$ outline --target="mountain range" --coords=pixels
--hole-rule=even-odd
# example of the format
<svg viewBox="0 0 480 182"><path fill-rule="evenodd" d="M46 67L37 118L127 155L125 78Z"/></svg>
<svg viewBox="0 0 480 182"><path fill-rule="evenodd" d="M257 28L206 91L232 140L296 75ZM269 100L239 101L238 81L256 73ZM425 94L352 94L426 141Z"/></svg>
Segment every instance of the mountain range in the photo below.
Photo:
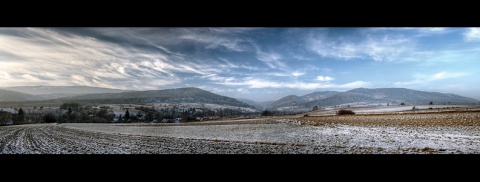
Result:
<svg viewBox="0 0 480 182"><path fill-rule="evenodd" d="M128 90L112 89L99 87L79 86L16 86L14 87L6 87L1 89L19 92L27 94L34 95L38 96L43 99L53 99L72 96L87 94L104 93L118 93L132 91Z"/></svg>
<svg viewBox="0 0 480 182"><path fill-rule="evenodd" d="M23 101L29 101L42 100L45 98L42 98L42 97L24 93L8 90L0 89L0 102L4 102Z"/></svg>
<svg viewBox="0 0 480 182"><path fill-rule="evenodd" d="M344 105L393 104L427 104L431 102L435 104L467 104L478 103L479 101L474 99L453 94L433 92L428 92L402 88L379 88L373 89L359 88L343 92L331 91L320 91L300 96L292 95L286 96L276 101L262 102L258 102L247 99L236 99L229 97L220 95L194 87L161 90L135 91L101 88L97 87L84 87L80 86L66 87L36 86L29 86L25 87L11 87L0 89L0 102L31 101L40 101L61 103L62 102L72 102L106 104L150 103L205 103L254 108L258 110L287 110L296 111L311 110L313 106L324 107Z"/></svg>
<svg viewBox="0 0 480 182"><path fill-rule="evenodd" d="M232 106L254 108L254 107L238 100L229 97L223 96L207 91L198 88L190 87L188 88L182 88L159 90L140 91L136 91L116 93L90 94L70 97L60 98L60 100L71 101L84 101L107 104L108 103L117 104L124 103L206 103Z"/></svg>
<svg viewBox="0 0 480 182"><path fill-rule="evenodd" d="M355 89L344 92L337 92L333 91L317 92L301 96L290 95L280 99L267 106L267 109L274 110L310 110L313 106L322 107L345 105L357 105L380 104L398 104L402 103L407 104L428 104L431 102L434 104L467 104L478 103L478 100L453 94L433 92L428 92L402 88L378 88L374 89L360 88Z"/></svg>

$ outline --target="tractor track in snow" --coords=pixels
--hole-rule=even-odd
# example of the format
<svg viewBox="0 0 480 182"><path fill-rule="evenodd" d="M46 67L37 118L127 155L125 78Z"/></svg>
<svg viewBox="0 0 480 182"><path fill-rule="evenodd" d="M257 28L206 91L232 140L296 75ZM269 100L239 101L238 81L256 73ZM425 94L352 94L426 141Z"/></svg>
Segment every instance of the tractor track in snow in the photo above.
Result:
<svg viewBox="0 0 480 182"><path fill-rule="evenodd" d="M42 124L40 125L21 125L4 127L0 127L1 138L0 139L0 153L5 154L243 154L247 154L294 153L318 153L324 151L318 147L313 147L298 145L290 145L271 143L245 142L233 141L226 141L199 139L192 139L168 137L148 136L144 136L121 134L114 134L97 132L68 128L51 124Z"/></svg>

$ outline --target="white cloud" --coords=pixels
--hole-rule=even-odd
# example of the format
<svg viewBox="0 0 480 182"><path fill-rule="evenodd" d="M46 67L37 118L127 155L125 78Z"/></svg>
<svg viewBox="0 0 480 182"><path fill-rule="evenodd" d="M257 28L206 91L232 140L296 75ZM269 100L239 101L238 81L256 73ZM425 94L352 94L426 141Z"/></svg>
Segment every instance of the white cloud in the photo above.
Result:
<svg viewBox="0 0 480 182"><path fill-rule="evenodd" d="M325 76L317 76L316 80L321 81L331 81L335 79L333 77Z"/></svg>
<svg viewBox="0 0 480 182"><path fill-rule="evenodd" d="M156 51L150 51L104 41L90 37L64 32L57 32L50 29L38 28L9 28L0 30L0 54L2 58L0 62L0 68L7 68L0 72L1 81L0 86L45 85L82 85L124 89L157 89L158 87L180 83L181 79L177 73L186 73L203 75L215 72L221 72L220 65L193 64L197 59L189 57L184 59L181 54L175 54L160 45L154 45L168 53L166 54ZM133 36L128 34L127 30L121 29L122 36L132 40L140 40L141 37L137 35ZM255 69L254 67L244 67L246 68ZM103 33L108 32L101 29ZM154 41L148 43L153 45Z"/></svg>
<svg viewBox="0 0 480 182"><path fill-rule="evenodd" d="M439 34L447 32L447 28L443 27L431 27L429 28L416 28L422 33L428 33L435 34Z"/></svg>
<svg viewBox="0 0 480 182"><path fill-rule="evenodd" d="M227 85L240 86L246 86L250 88L286 88L306 90L320 89L331 88L350 88L367 87L371 84L369 82L359 81L352 82L344 84L322 83L316 83L294 82L283 82L271 81L249 77L244 79L244 81L232 80L227 81L223 82L219 82L219 84Z"/></svg>
<svg viewBox="0 0 480 182"><path fill-rule="evenodd" d="M455 78L462 77L466 75L466 73L460 72L441 72L434 74L431 78L431 80L438 80L450 78Z"/></svg>
<svg viewBox="0 0 480 182"><path fill-rule="evenodd" d="M287 69L287 68L286 64L281 61L282 57L281 55L273 52L267 53L259 51L257 51L257 59L261 61L265 64L270 68L275 69Z"/></svg>
<svg viewBox="0 0 480 182"><path fill-rule="evenodd" d="M391 32L398 33L413 33L415 37L419 37L437 35L444 34L452 31L453 30L448 28L442 27L394 27L390 27L388 28L372 28L364 29L363 32L368 34L389 33L393 33Z"/></svg>
<svg viewBox="0 0 480 182"><path fill-rule="evenodd" d="M307 41L308 48L314 52L324 57L330 57L347 60L356 59L372 59L376 61L397 61L403 59L404 55L409 55L414 49L415 45L414 41L410 38L399 36L386 35L384 36L377 36L369 35L363 40L355 42L351 41L346 41L346 39L331 39L324 34L320 34L315 36L310 37Z"/></svg>
<svg viewBox="0 0 480 182"><path fill-rule="evenodd" d="M391 62L418 62L424 65L442 63L449 63L460 60L469 61L473 60L477 61L480 52L479 48L434 50L430 49L420 49L419 42L421 37L443 34L456 31L459 29L435 28L381 28L365 29L360 39L358 37L346 38L335 38L330 37L324 32L313 34L307 38L307 49L321 56L346 60L369 60ZM480 28L469 28L464 34L465 41L480 41ZM403 34L401 33L409 30L409 34Z"/></svg>
<svg viewBox="0 0 480 182"><path fill-rule="evenodd" d="M238 33L243 31L228 31L228 29L209 29L212 30L208 33L204 33L203 29L183 29L187 32L179 37L179 39L182 39L197 42L203 44L205 44L205 48L210 49L215 49L221 47L225 48L229 50L237 52L241 52L246 51L244 47L240 43L245 42L248 40L244 40L237 37L229 37L222 34L229 33ZM215 32L219 33L221 34L215 34Z"/></svg>
<svg viewBox="0 0 480 182"><path fill-rule="evenodd" d="M401 60L404 56L408 55L412 52L414 52L413 47L415 47L413 41L407 38L403 38L399 37L394 38L386 36L381 39L372 39L367 40L364 44L358 46L365 48L362 51L371 58L376 61L396 61Z"/></svg>
<svg viewBox="0 0 480 182"><path fill-rule="evenodd" d="M236 91L240 93L247 94L251 93L248 89L242 88L237 88Z"/></svg>
<svg viewBox="0 0 480 182"><path fill-rule="evenodd" d="M467 29L463 35L464 35L464 39L467 41L480 41L480 28L471 28Z"/></svg>
<svg viewBox="0 0 480 182"><path fill-rule="evenodd" d="M292 71L292 76L296 77L301 76L305 74L305 72L294 71L293 73Z"/></svg>
<svg viewBox="0 0 480 182"><path fill-rule="evenodd" d="M324 35L320 35L319 37L311 39L308 41L309 49L318 54L324 57L331 57L349 60L350 59L358 58L360 59L364 57L359 53L361 52L360 47L356 46L351 43L337 42L328 40L326 36Z"/></svg>
<svg viewBox="0 0 480 182"><path fill-rule="evenodd" d="M427 75L425 74L421 74L417 73L412 76L414 79L410 81L402 82L395 82L393 85L396 87L402 87L414 85L426 85L431 82L434 81L452 78L457 78L462 77L468 75L467 73L461 72L448 72L442 71L444 72L440 72L432 74Z"/></svg>
<svg viewBox="0 0 480 182"><path fill-rule="evenodd" d="M258 71L259 69L260 68L248 65L242 64L237 64L233 63L230 61L224 58L217 58L221 61L223 61L218 65L223 69L245 69L251 71Z"/></svg>

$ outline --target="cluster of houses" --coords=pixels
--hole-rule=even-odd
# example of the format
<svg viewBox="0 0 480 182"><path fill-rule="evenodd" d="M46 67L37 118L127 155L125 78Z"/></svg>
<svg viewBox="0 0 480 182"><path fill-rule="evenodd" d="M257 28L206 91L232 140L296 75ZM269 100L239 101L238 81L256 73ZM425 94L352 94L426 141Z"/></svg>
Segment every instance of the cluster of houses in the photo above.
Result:
<svg viewBox="0 0 480 182"><path fill-rule="evenodd" d="M220 118L219 116L213 116L203 117L205 113L204 109L200 108L168 107L158 107L141 105L113 104L111 105L88 106L87 111L73 111L69 109L54 107L48 108L41 107L23 108L23 110L28 117L25 122L28 123L32 123L32 114L37 114L40 118L47 113L51 113L55 116L75 115L79 116L87 112L92 113L88 116L95 117L96 112L102 109L107 111L107 120L115 122L125 122L125 116L127 109L131 120L133 117L135 121L154 123L177 123L191 121L201 121L212 120ZM0 108L0 112L9 113L8 115L14 115L18 114L18 108ZM3 119L0 123L1 125L14 124L11 120ZM208 115L213 115L216 113L211 111L207 111ZM155 117L152 117L152 112L154 112ZM163 118L174 118L172 119L161 119Z"/></svg>

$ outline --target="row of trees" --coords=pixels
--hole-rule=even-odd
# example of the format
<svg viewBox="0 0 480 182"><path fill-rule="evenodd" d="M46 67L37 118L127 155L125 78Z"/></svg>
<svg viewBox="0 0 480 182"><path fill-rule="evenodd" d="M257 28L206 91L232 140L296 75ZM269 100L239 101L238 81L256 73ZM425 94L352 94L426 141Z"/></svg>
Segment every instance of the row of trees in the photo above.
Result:
<svg viewBox="0 0 480 182"><path fill-rule="evenodd" d="M268 110L265 110L260 113L261 116L281 116L286 115L299 114L303 112L284 111Z"/></svg>
<svg viewBox="0 0 480 182"><path fill-rule="evenodd" d="M132 111L127 109L123 114L117 115L108 107L103 107L97 108L90 106L83 106L78 103L64 103L57 109L45 109L39 110L35 108L26 112L21 108L17 110L16 114L5 112L0 112L0 124L11 121L15 124L46 123L87 123L130 122L151 122L155 120L181 118L181 121L194 121L198 118L212 118L235 117L250 117L257 116L261 113L255 112L248 112L238 109L223 108L215 110L211 110L207 108L191 108L185 109L171 108L167 108L156 110L150 107L138 107L134 108L139 111L132 115Z"/></svg>
<svg viewBox="0 0 480 182"><path fill-rule="evenodd" d="M4 111L0 111L0 124L5 124L9 123L14 124L21 124L40 123L47 123L54 122L58 121L54 113L50 112L42 113L25 113L25 111L21 108L19 108L17 112L18 113L12 113Z"/></svg>

